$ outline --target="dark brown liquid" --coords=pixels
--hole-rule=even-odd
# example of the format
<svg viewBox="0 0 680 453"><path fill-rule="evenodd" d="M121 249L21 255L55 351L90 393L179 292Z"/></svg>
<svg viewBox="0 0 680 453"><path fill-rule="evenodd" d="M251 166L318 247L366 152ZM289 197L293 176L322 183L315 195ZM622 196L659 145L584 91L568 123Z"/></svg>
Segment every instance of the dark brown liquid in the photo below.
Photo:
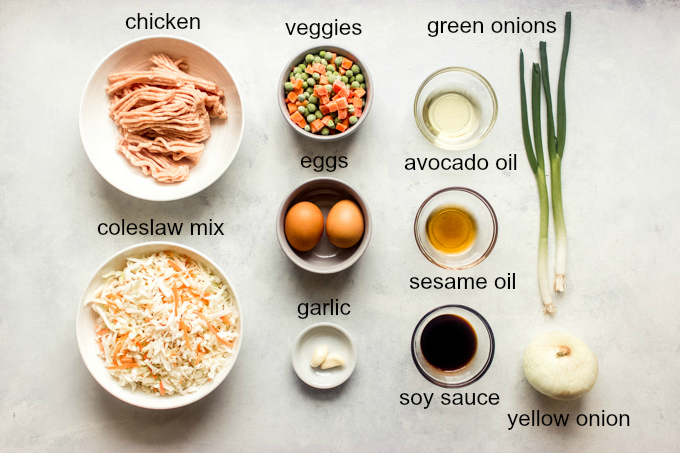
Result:
<svg viewBox="0 0 680 453"><path fill-rule="evenodd" d="M477 351L477 337L474 329L468 321L458 315L446 314L438 316L430 321L422 331L420 345L424 357L431 365L444 371L453 371L461 369L470 363Z"/></svg>

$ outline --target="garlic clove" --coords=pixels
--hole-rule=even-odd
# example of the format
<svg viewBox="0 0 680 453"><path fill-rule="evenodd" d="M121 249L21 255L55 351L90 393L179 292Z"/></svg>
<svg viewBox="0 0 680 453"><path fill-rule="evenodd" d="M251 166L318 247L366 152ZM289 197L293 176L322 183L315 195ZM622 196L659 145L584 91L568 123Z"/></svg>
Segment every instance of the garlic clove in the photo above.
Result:
<svg viewBox="0 0 680 453"><path fill-rule="evenodd" d="M346 362L344 358L337 354L329 354L325 359L321 365L321 369L328 369L344 365Z"/></svg>
<svg viewBox="0 0 680 453"><path fill-rule="evenodd" d="M320 345L315 348L311 361L311 367L317 367L321 365L327 357L329 349L327 345Z"/></svg>

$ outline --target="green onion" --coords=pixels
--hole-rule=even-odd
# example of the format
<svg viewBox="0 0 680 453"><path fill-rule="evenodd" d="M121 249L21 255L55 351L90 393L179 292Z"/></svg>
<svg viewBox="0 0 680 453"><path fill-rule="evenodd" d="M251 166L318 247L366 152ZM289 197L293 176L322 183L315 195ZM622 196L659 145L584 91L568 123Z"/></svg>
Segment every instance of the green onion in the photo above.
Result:
<svg viewBox="0 0 680 453"><path fill-rule="evenodd" d="M556 246L555 278L554 287L557 292L564 292L566 288L566 277L567 241L562 199L561 176L561 164L564 152L566 132L565 73L571 33L571 12L567 12L565 20L565 32L558 87L557 122L557 132L555 129L550 86L547 54L545 41L540 43L540 52L544 89L546 98L547 112L548 138L547 137L551 171L551 190Z"/></svg>
<svg viewBox="0 0 680 453"><path fill-rule="evenodd" d="M538 253L538 275L539 287L544 307L544 313L555 313L555 306L552 300L550 289L548 266L548 243L549 207L542 142L540 112L540 101L541 69L539 64L533 64L532 81L532 114L534 135L535 153L532 143L529 126L524 71L524 56L521 50L520 55L520 76L522 128L526 153L537 183L540 202L540 229Z"/></svg>

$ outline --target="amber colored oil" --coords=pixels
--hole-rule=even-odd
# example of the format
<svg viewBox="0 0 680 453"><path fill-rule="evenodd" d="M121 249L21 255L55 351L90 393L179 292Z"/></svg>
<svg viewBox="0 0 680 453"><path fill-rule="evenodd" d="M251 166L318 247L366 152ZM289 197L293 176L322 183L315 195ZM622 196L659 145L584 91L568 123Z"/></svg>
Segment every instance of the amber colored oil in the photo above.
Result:
<svg viewBox="0 0 680 453"><path fill-rule="evenodd" d="M426 227L428 239L434 248L443 253L450 254L460 254L470 249L474 243L477 235L477 226L475 221L471 214L463 208L454 206L447 206L436 209L428 218Z"/></svg>

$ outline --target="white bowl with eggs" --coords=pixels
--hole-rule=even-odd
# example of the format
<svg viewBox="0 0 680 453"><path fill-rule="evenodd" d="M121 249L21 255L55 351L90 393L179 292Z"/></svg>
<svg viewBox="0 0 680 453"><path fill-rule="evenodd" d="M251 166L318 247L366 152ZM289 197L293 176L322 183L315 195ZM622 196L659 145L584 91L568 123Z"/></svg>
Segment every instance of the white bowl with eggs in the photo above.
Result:
<svg viewBox="0 0 680 453"><path fill-rule="evenodd" d="M308 180L292 191L282 203L277 216L276 224L278 241L283 251L293 263L308 271L321 274L329 274L339 272L348 268L358 261L366 250L370 242L372 227L371 215L367 204L362 196L348 184L336 178L321 177ZM314 247L306 251L301 251L294 248L287 237L285 225L287 215L294 206L302 202L308 202L318 207L323 216L323 231L320 238ZM349 218L349 222L335 222L337 228L333 228L330 233L342 236L345 230L350 230L363 220L363 233L357 243L349 247L338 247L328 238L327 222L330 212L338 202L342 202L335 211L341 211L342 217ZM351 230L347 235L355 234ZM358 207L357 211L352 204ZM336 243L339 239L333 238Z"/></svg>

